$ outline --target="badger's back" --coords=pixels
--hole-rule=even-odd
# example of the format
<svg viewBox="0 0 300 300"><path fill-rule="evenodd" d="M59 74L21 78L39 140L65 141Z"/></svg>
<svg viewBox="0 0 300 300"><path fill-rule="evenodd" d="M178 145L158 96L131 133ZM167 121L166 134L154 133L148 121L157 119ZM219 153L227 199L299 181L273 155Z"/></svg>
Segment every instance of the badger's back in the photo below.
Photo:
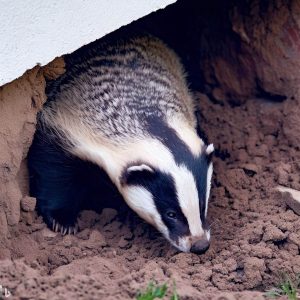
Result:
<svg viewBox="0 0 300 300"><path fill-rule="evenodd" d="M32 194L37 198L38 210L50 227L63 233L75 231L76 219L82 203L99 194L99 198L104 195L100 190L102 173L98 172L99 166L109 177L102 181L105 185L109 178L125 201L140 217L157 228L168 240L180 250L197 252L206 251L209 244L209 232L205 223L212 171L211 154L213 150L213 145L207 147L197 134L193 99L189 94L182 67L176 54L156 38L145 36L111 43L95 44L86 52L67 60L67 72L58 80L49 84L47 88L48 100L40 115L36 134L28 157Z"/></svg>
<svg viewBox="0 0 300 300"><path fill-rule="evenodd" d="M54 86L48 90L48 102L41 113L40 122L63 136L72 145L77 143L77 139L88 136L108 143L120 143L129 139L148 135L147 125L152 118L165 122L172 117L182 121L195 128L195 122L193 102L189 94L182 67L176 54L157 38L146 36L110 44L106 43L94 50L84 59L79 60L73 64Z"/></svg>

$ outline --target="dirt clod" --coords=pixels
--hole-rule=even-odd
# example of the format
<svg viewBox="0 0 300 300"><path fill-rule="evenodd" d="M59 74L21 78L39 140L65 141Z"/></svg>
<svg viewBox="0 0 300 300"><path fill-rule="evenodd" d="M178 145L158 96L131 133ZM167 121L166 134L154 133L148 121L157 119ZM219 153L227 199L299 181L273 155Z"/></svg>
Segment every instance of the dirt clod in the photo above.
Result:
<svg viewBox="0 0 300 300"><path fill-rule="evenodd" d="M27 196L26 196L21 199L21 206L22 210L26 212L33 211L35 210L36 202L36 198Z"/></svg>
<svg viewBox="0 0 300 300"><path fill-rule="evenodd" d="M299 217L285 204L285 194L277 191L278 182L284 183L291 189L296 190L298 177L300 152L292 146L287 148L284 132L280 127L275 139L270 139L270 128L264 136L264 125L269 126L268 121L261 122L260 117L266 119L268 114L261 114L265 106L258 106L264 99L251 99L241 106L233 108L225 104L221 106L203 97L200 102L202 114L202 126L208 136L210 142L215 142L216 149L231 154L214 158L214 170L212 194L209 206L209 220L212 238L210 250L202 256L189 253L179 253L151 227L132 215L125 222L120 219L117 210L108 208L103 210L101 214L91 211L82 212L78 221L81 230L76 236L70 235L62 236L47 229L40 218L33 212L34 202L32 198L22 199L22 222L11 234L10 242L5 246L0 246L0 257L9 259L0 265L0 282L12 291L13 295L27 297L46 299L65 299L85 297L89 299L129 299L135 296L137 291L145 288L151 280L167 282L171 287L175 279L179 295L184 299L248 299L263 299L263 292L277 283L279 274L283 271L293 275L300 271L300 261L299 257L300 239L299 235L300 225ZM277 107L296 104L288 101L281 104L275 103ZM273 146L267 150L259 145L269 145ZM242 292L250 289L258 292ZM283 118L283 114L277 117Z"/></svg>

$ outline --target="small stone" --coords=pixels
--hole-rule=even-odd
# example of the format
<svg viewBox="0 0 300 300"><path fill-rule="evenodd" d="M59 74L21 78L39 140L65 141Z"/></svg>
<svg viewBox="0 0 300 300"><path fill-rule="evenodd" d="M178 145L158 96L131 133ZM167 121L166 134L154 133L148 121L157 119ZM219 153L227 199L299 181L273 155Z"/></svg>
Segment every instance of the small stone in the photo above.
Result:
<svg viewBox="0 0 300 300"><path fill-rule="evenodd" d="M42 235L47 238L54 238L58 233L53 231L48 228L44 228L43 230L42 228Z"/></svg>
<svg viewBox="0 0 300 300"><path fill-rule="evenodd" d="M118 213L115 209L108 208L104 208L106 209L103 209L101 214L100 215L100 226L103 226L110 223L111 222L115 219Z"/></svg>
<svg viewBox="0 0 300 300"><path fill-rule="evenodd" d="M36 198L28 196L26 196L21 199L21 207L23 211L27 212L34 211L36 206Z"/></svg>
<svg viewBox="0 0 300 300"><path fill-rule="evenodd" d="M282 186L279 186L275 189L281 193L283 199L288 207L292 209L297 215L300 215L300 191Z"/></svg>
<svg viewBox="0 0 300 300"><path fill-rule="evenodd" d="M267 225L265 229L265 232L263 236L263 240L266 241L281 241L285 239L287 237L285 233L284 233L279 229L276 226L272 225Z"/></svg>
<svg viewBox="0 0 300 300"><path fill-rule="evenodd" d="M97 230L93 230L90 235L89 239L88 240L85 244L86 247L91 249L96 248L103 247L107 245L107 244L103 235Z"/></svg>
<svg viewBox="0 0 300 300"><path fill-rule="evenodd" d="M126 239L125 240L123 236L119 241L118 244L119 248L124 249L129 249L131 247L131 243L129 243Z"/></svg>

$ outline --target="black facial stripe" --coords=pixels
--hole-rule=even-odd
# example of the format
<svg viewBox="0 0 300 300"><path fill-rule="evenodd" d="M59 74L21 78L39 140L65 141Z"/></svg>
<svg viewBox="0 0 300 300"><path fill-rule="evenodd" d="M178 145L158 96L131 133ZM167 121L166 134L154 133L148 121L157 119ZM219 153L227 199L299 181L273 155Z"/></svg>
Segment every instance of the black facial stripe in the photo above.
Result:
<svg viewBox="0 0 300 300"><path fill-rule="evenodd" d="M154 173L143 172L137 171L135 176L131 176L129 184L134 185L141 186L148 190L152 194L156 208L161 216L162 220L169 230L171 239L176 241L179 237L190 234L187 218L183 214L179 205L175 187L174 181L171 175L158 171ZM177 220L173 220L167 217L167 212L170 210L176 212Z"/></svg>
<svg viewBox="0 0 300 300"><path fill-rule="evenodd" d="M204 153L197 157L194 156L189 149L185 144L178 136L174 129L171 128L158 117L153 116L147 119L147 128L151 134L157 138L171 151L174 156L176 163L180 165L181 164L185 166L190 170L193 175L195 179L199 197L200 205L200 215L203 226L205 226L206 193L207 189L207 173L209 164L211 160L211 156L208 156Z"/></svg>

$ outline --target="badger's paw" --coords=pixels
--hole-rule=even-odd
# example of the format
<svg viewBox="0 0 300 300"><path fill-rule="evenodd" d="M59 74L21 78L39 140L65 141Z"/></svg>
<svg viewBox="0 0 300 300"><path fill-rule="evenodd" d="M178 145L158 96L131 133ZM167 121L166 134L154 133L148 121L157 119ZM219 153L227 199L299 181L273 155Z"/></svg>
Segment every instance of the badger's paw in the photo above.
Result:
<svg viewBox="0 0 300 300"><path fill-rule="evenodd" d="M53 219L52 223L52 227L51 229L55 232L59 232L63 235L70 234L68 235L73 234L75 235L78 231L78 224L76 223L75 222L74 226L68 225L62 225L57 221Z"/></svg>
<svg viewBox="0 0 300 300"><path fill-rule="evenodd" d="M76 234L79 230L78 223L77 225L77 220L78 212L73 210L67 209L50 210L48 209L43 208L38 210L39 214L43 217L43 219L49 228L55 232L59 232L63 235L70 234Z"/></svg>

